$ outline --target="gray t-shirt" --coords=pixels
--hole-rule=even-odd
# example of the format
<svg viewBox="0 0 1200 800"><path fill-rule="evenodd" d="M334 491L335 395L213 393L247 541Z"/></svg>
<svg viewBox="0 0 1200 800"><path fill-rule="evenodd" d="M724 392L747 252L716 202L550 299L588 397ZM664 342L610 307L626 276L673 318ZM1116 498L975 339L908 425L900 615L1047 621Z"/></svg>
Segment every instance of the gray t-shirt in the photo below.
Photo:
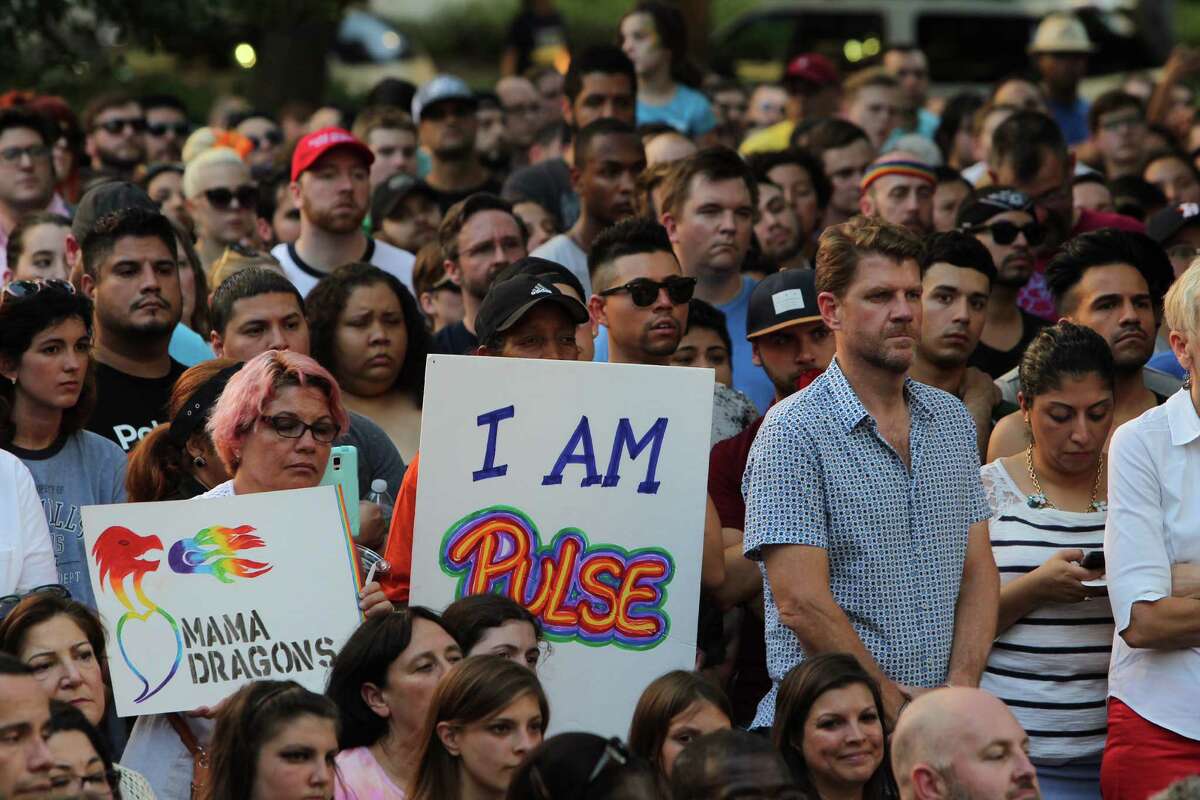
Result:
<svg viewBox="0 0 1200 800"><path fill-rule="evenodd" d="M47 518L60 583L69 590L73 598L95 609L96 603L88 571L80 512L82 506L126 502L125 485L126 455L114 442L89 431L78 431L45 450L32 451L14 447L7 448L22 461L32 475Z"/></svg>
<svg viewBox="0 0 1200 800"><path fill-rule="evenodd" d="M580 281L584 289L584 300L585 304L592 291L588 266L588 256L566 233L555 236L534 250L530 255L548 260L559 264L570 270Z"/></svg>

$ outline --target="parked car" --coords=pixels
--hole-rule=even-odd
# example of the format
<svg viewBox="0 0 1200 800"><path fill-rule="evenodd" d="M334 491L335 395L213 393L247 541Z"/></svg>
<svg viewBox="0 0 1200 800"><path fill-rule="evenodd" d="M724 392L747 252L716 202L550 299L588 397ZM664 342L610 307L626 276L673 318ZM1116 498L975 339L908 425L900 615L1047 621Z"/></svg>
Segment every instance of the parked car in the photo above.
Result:
<svg viewBox="0 0 1200 800"><path fill-rule="evenodd" d="M1172 0L895 0L790 0L749 11L716 32L712 40L713 70L749 82L779 80L785 62L799 52L820 52L847 72L869 65L890 44L918 45L928 56L933 83L986 84L1030 67L1026 49L1040 18L1051 11L1073 10L1079 15L1098 51L1089 61L1090 74L1105 74L1152 68L1164 62L1171 49Z"/></svg>

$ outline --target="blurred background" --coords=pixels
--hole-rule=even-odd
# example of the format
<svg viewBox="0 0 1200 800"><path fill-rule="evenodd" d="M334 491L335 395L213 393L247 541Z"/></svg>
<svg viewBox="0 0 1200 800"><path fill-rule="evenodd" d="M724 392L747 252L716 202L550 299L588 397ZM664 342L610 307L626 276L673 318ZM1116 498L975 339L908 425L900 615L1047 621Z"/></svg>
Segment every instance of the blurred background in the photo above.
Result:
<svg viewBox="0 0 1200 800"><path fill-rule="evenodd" d="M0 16L0 64L7 86L32 87L77 101L115 83L132 91L173 92L194 108L207 108L218 94L236 92L267 108L291 101L354 103L382 77L393 76L419 84L441 70L459 74L474 86L489 87L517 55L509 51L513 21L521 13L561 15L567 39L519 55L565 68L567 49L616 40L615 23L632 5L631 0L375 0L365 3L342 0L184 0L7 0L8 11ZM678 0L688 22L692 59L699 65L748 82L778 79L785 61L796 52L819 51L847 71L874 64L888 42L920 46L930 60L934 95L991 82L1027 67L1025 48L1040 17L1053 10L1075 10L1099 49L1081 93L1090 97L1108 87L1105 77L1161 66L1175 44L1200 44L1200 0L789 0Z"/></svg>

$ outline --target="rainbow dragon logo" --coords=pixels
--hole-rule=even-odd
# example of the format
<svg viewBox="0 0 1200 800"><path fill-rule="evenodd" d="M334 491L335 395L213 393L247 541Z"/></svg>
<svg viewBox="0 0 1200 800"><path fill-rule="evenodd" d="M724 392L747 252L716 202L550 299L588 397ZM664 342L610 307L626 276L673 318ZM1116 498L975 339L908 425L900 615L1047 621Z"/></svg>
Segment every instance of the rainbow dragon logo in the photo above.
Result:
<svg viewBox="0 0 1200 800"><path fill-rule="evenodd" d="M164 550L161 540L155 535L142 536L123 526L110 526L98 537L91 551L100 570L100 584L111 588L113 594L126 610L117 622L115 635L123 660L144 687L134 702L143 702L158 693L176 674L183 657L183 641L176 619L147 595L142 584L146 575L158 570L161 561L144 559L149 552ZM271 571L271 564L234 556L238 551L263 547L265 543L250 525L236 527L212 526L200 530L195 536L174 542L168 554L168 567L177 574L207 574L226 584L234 583L236 579L253 579ZM152 688L151 681L137 665L125 643L126 625L132 621L150 622L155 615L161 618L173 633L175 646L174 662L164 679ZM127 588L127 580L132 589L132 599Z"/></svg>

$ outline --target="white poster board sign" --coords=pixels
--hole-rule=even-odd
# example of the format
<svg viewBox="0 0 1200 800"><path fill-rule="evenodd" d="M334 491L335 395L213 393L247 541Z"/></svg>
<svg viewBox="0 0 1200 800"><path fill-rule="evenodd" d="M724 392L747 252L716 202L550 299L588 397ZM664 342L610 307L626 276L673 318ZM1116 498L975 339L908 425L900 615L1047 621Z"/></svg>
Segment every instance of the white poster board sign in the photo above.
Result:
<svg viewBox="0 0 1200 800"><path fill-rule="evenodd" d="M553 649L538 670L551 702L551 731L581 730L624 737L638 696L650 681L669 670L694 668L709 443L714 379L712 370L501 358L430 356L426 376L412 566L411 602L440 610L459 597L485 592L504 593L531 610L541 622Z"/></svg>
<svg viewBox="0 0 1200 800"><path fill-rule="evenodd" d="M316 488L187 501L89 506L81 509L90 574L98 608L109 634L108 657L118 715L125 716L191 710L218 702L253 679L293 680L322 693L331 659L359 623L357 560L334 486Z"/></svg>

